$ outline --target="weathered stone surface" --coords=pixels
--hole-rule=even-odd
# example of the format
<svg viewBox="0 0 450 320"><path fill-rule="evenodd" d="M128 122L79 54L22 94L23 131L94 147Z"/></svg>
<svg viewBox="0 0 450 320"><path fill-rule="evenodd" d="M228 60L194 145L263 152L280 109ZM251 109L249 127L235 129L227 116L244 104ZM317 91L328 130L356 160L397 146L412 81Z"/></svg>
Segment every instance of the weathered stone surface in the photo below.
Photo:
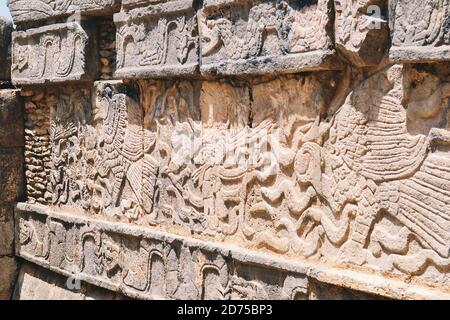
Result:
<svg viewBox="0 0 450 320"><path fill-rule="evenodd" d="M296 1L287 1L209 0L204 2L204 7L199 13L199 30L201 41L202 73L212 75L218 74L223 75L270 74L328 69L337 67L333 61L334 50L331 38L332 20L329 15L333 1L324 0L300 2Z"/></svg>
<svg viewBox="0 0 450 320"><path fill-rule="evenodd" d="M69 0L43 3L52 7L49 16L26 20L38 2L32 0L28 11L21 1L14 1L19 13L13 51L13 80L21 89L25 112L25 151L21 152L20 115L14 115L16 91L0 92L0 169L1 219L0 254L11 255L11 228L14 224L17 254L28 262L23 272L17 298L44 298L85 299L90 289L98 288L90 297L116 298L110 291L134 298L203 299L280 299L450 298L450 125L449 1L388 0L202 0L123 0L119 14L94 9L106 3ZM20 197L22 155L25 160L26 200L18 205L15 223L11 224L9 206ZM65 287L64 277L81 279L83 290L71 292ZM65 17L79 7L81 20ZM390 15L391 48L386 24L388 10ZM392 59L406 64L389 65L387 51ZM54 283L55 287L48 295L41 293ZM51 24L76 20L82 22Z"/></svg>
<svg viewBox="0 0 450 320"><path fill-rule="evenodd" d="M388 14L388 0L367 0L363 1L351 0L334 0L335 5L336 15L335 22L336 46L351 63L359 67L373 66L379 64L386 52L386 47L388 43L389 34L387 18Z"/></svg>
<svg viewBox="0 0 450 320"><path fill-rule="evenodd" d="M21 31L13 32L12 57L12 80L15 85L26 85L75 81L91 80L96 78L98 72L96 43L90 35L90 28L82 27L77 21L65 24L59 24Z"/></svg>
<svg viewBox="0 0 450 320"><path fill-rule="evenodd" d="M235 246L225 246L122 223L104 221L50 210L42 206L19 204L17 211L17 252L23 258L54 272L114 291L122 293L130 297L144 299L157 298L180 299L315 299L324 295L324 283L337 285L341 296L354 296L361 290L377 295L415 299L433 298L445 300L449 296L448 292L430 288L407 285L400 281L343 269L330 268L316 263L312 264L281 259L276 259L272 256L241 249ZM347 290L352 287L357 291Z"/></svg>
<svg viewBox="0 0 450 320"><path fill-rule="evenodd" d="M24 178L23 175L23 152L21 149L13 148L0 148L0 204L10 204L19 200L23 193Z"/></svg>
<svg viewBox="0 0 450 320"><path fill-rule="evenodd" d="M15 259L10 257L0 257L0 300L8 300L11 298L14 287L15 282L17 275L17 265Z"/></svg>
<svg viewBox="0 0 450 320"><path fill-rule="evenodd" d="M144 6L135 8L125 6L134 2L124 3L124 7L129 9L115 15L114 20L117 27L117 70L115 74L117 77L134 78L154 78L195 75L199 68L197 18L193 7L194 1L171 0L155 4L151 1L139 1Z"/></svg>
<svg viewBox="0 0 450 320"><path fill-rule="evenodd" d="M13 298L15 300L122 300L124 297L119 294L84 283L79 283L74 279L64 277L29 263L25 263L21 267Z"/></svg>
<svg viewBox="0 0 450 320"><path fill-rule="evenodd" d="M0 148L5 147L24 147L24 138L23 107L19 90L0 90Z"/></svg>
<svg viewBox="0 0 450 320"><path fill-rule="evenodd" d="M12 256L14 253L13 242L14 244L14 223L13 204L9 205L0 205L0 256Z"/></svg>
<svg viewBox="0 0 450 320"><path fill-rule="evenodd" d="M43 169L39 174L50 177L45 191L49 196L37 202L70 211L94 214L130 224L150 226L182 236L188 236L297 259L331 261L335 264L388 272L396 279L408 278L414 283L428 283L445 291L450 279L443 269L450 264L448 255L450 244L449 225L450 186L447 180L449 128L446 112L450 95L448 79L429 70L410 67L393 66L377 72L348 93L337 111L327 107L335 101L336 80L331 72L259 80L252 83L219 81L142 81L125 84L118 81L97 83L90 104L88 96L72 93L52 111L47 127L67 133L50 134L48 140L50 145L49 174ZM71 101L78 101L76 109L71 107ZM420 108L428 101L428 108ZM30 164L36 156L30 156Z"/></svg>
<svg viewBox="0 0 450 320"><path fill-rule="evenodd" d="M390 19L392 38L392 46L390 50L390 57L392 61L399 62L411 62L422 63L436 61L446 61L450 60L450 34L449 30L450 12L450 2L446 0L390 0Z"/></svg>
<svg viewBox="0 0 450 320"><path fill-rule="evenodd" d="M11 33L13 28L12 21L7 20L6 18L0 17L0 80L10 80L10 55Z"/></svg>
<svg viewBox="0 0 450 320"><path fill-rule="evenodd" d="M65 0L61 1L55 0L8 0L8 6L11 12L12 17L16 23L21 23L31 21L37 21L60 17L78 13L85 15L106 15L111 13L118 9L120 2L119 0Z"/></svg>

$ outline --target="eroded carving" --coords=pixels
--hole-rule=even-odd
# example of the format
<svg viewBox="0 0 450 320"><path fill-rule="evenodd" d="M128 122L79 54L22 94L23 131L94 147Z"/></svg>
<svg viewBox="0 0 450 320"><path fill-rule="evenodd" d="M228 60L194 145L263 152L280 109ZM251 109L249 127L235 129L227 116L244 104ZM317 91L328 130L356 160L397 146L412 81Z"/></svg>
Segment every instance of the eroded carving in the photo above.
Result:
<svg viewBox="0 0 450 320"><path fill-rule="evenodd" d="M300 2L290 1L259 1L255 2L243 0L244 1L205 1L203 9L199 13L199 30L201 41L202 73L237 74L266 73L275 72L291 72L332 68L333 64L328 58L333 54L332 43L327 31L331 28L328 13L331 2L326 0Z"/></svg>
<svg viewBox="0 0 450 320"><path fill-rule="evenodd" d="M450 14L450 2L446 0L407 1L403 0L390 1L390 12L392 39L392 46L390 52L390 59L397 62L416 62L420 63L434 61L450 60L450 54L449 20Z"/></svg>
<svg viewBox="0 0 450 320"><path fill-rule="evenodd" d="M65 16L76 13L89 14L89 15L96 14L104 15L110 13L118 7L119 1L115 0L64 0L60 1L54 0L8 0L8 6L15 22L20 23L31 21L45 20L62 16Z"/></svg>
<svg viewBox="0 0 450 320"><path fill-rule="evenodd" d="M58 82L88 80L96 76L97 69L95 60L93 56L95 49L94 43L89 42L89 34L80 24L74 22L66 24L60 24L23 31L13 32L12 59L12 81L16 84L24 85L29 84L42 84L48 82Z"/></svg>
<svg viewBox="0 0 450 320"><path fill-rule="evenodd" d="M130 9L115 15L114 19L117 27L117 67L116 76L133 78L138 77L143 78L152 77L171 77L179 75L194 75L199 69L197 21L192 1L169 1Z"/></svg>

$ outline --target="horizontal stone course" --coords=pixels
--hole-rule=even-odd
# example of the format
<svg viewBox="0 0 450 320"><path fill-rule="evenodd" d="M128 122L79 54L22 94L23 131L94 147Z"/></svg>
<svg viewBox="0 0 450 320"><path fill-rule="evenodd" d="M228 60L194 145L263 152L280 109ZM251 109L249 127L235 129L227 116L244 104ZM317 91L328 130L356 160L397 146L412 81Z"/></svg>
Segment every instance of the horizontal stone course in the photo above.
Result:
<svg viewBox="0 0 450 320"><path fill-rule="evenodd" d="M120 0L65 0L61 1L55 0L8 0L8 6L11 12L12 17L16 23L20 23L34 21L42 21L63 16L67 16L72 14L79 13L85 15L106 15L111 13L120 7Z"/></svg>
<svg viewBox="0 0 450 320"><path fill-rule="evenodd" d="M112 222L50 209L40 205L20 204L16 208L17 230L16 248L19 256L54 272L136 298L145 299L164 298L205 299L232 298L255 299L286 299L290 298L307 299L311 297L308 279L337 286L343 288L399 299L450 299L450 293L429 287L406 283L398 279L392 278L319 264L289 260L233 246L207 242L160 231L117 222ZM230 288L231 296L208 296L221 291L227 284ZM263 277L271 273L271 279L280 279L283 281L275 287ZM248 267L252 270L253 278L248 280L245 271ZM241 297L239 288L244 288L247 295ZM281 291L272 296L274 288Z"/></svg>
<svg viewBox="0 0 450 320"><path fill-rule="evenodd" d="M98 69L97 50L94 40L90 35L91 30L85 29L85 27L76 22L64 24L57 24L24 31L19 31L13 32L12 73L12 82L17 85L27 85L76 81L83 81L97 78Z"/></svg>
<svg viewBox="0 0 450 320"><path fill-rule="evenodd" d="M390 21L391 27L392 45L390 49L390 59L395 62L413 63L427 63L437 61L446 61L450 60L450 2L447 0L427 0L419 1L397 0L390 0Z"/></svg>

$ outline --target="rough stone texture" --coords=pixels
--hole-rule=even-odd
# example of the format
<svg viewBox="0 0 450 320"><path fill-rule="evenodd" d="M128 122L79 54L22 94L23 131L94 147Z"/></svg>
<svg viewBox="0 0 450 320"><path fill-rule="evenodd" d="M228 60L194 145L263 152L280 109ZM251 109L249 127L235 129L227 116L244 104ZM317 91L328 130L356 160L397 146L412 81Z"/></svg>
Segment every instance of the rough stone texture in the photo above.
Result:
<svg viewBox="0 0 450 320"><path fill-rule="evenodd" d="M172 77L177 76L195 75L199 68L197 19L193 6L194 0L170 0L152 5L153 1L140 1L141 4L151 3L147 6L131 7L132 1L124 2L125 11L115 15L114 20L117 27L117 77L136 78Z"/></svg>
<svg viewBox="0 0 450 320"><path fill-rule="evenodd" d="M421 299L450 298L450 65L448 53L448 1L215 0L195 1L126 0L116 15L67 23L63 18L34 23L31 30L24 23L14 37L13 81L29 85L21 90L25 111L25 152L5 148L0 155L0 166L18 165L10 161L24 154L27 199L17 205L14 223L17 255L32 263L23 270L18 298L42 297L31 289L34 285L44 288L61 275L134 298L205 299L359 299L370 298ZM0 187L11 203L21 194L12 183L18 170L0 170ZM86 298L83 294L67 292L60 283L53 298ZM46 270L34 275L37 265ZM106 291L97 296L111 297ZM5 247L12 245L5 237Z"/></svg>
<svg viewBox="0 0 450 320"><path fill-rule="evenodd" d="M78 288L75 280L51 273L44 269L32 264L26 263L22 267L18 276L18 284L15 289L13 299L20 300L122 300L126 298L116 293L80 282Z"/></svg>
<svg viewBox="0 0 450 320"><path fill-rule="evenodd" d="M388 14L387 0L366 0L362 1L354 0L335 0L336 16L335 24L336 42L337 49L341 51L345 57L355 65L359 67L373 66L378 64L384 56L389 37L388 23L386 19Z"/></svg>
<svg viewBox="0 0 450 320"><path fill-rule="evenodd" d="M340 65L333 59L334 51L330 35L332 24L329 14L333 2L328 0L308 1L301 2L295 1L282 1L216 0L205 0L203 9L198 14L199 31L201 40L202 73L212 75L231 75L287 73L335 68Z"/></svg>
<svg viewBox="0 0 450 320"><path fill-rule="evenodd" d="M390 19L392 38L392 46L390 52L390 57L392 61L399 62L410 62L423 63L435 61L446 61L450 60L450 34L449 30L450 4L448 0L417 0L413 1L405 0L390 0Z"/></svg>
<svg viewBox="0 0 450 320"><path fill-rule="evenodd" d="M79 13L83 15L105 15L110 14L119 7L120 1L116 0L64 0L60 1L56 0L8 0L8 6L11 12L12 17L16 23L21 23L31 21L47 20L48 19Z"/></svg>
<svg viewBox="0 0 450 320"><path fill-rule="evenodd" d="M9 300L11 297L16 279L17 275L17 265L14 258L8 257L0 257L0 300Z"/></svg>
<svg viewBox="0 0 450 320"><path fill-rule="evenodd" d="M22 194L23 184L23 151L18 148L0 148L0 192L1 196L0 203L13 203L19 200Z"/></svg>
<svg viewBox="0 0 450 320"><path fill-rule="evenodd" d="M7 20L0 16L0 82L3 80L10 80L10 53L11 33L13 28L12 25L12 21Z"/></svg>
<svg viewBox="0 0 450 320"><path fill-rule="evenodd" d="M76 22L71 22L66 24L59 24L21 31L13 32L12 57L12 82L17 85L44 84L50 82L58 83L63 82L88 80L97 78L98 64L95 58L98 54L95 40L92 35L94 31L81 25Z"/></svg>
<svg viewBox="0 0 450 320"><path fill-rule="evenodd" d="M24 147L24 137L23 133L24 129L23 118L23 107L20 95L20 90L0 90L0 147L6 147L10 148L17 147Z"/></svg>
<svg viewBox="0 0 450 320"><path fill-rule="evenodd" d="M0 205L0 257L5 256L13 256L14 252L14 211L13 205Z"/></svg>

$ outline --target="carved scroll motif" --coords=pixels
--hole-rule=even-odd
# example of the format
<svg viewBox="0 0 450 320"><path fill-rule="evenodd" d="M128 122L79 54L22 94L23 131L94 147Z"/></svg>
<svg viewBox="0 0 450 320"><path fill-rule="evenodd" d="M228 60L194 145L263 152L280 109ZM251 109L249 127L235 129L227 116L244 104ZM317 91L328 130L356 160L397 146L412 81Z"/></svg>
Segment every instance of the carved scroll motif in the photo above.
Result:
<svg viewBox="0 0 450 320"><path fill-rule="evenodd" d="M153 77L164 77L180 75L193 75L197 73L199 64L198 51L197 21L192 1L169 1L159 4L151 4L146 7L131 8L115 15L115 21L117 28L117 68L116 75L122 77L140 78Z"/></svg>
<svg viewBox="0 0 450 320"><path fill-rule="evenodd" d="M85 29L77 23L68 23L16 32L13 32L12 81L17 84L42 84L48 82L61 82L87 80L96 75L96 70L91 50L96 50L92 46L88 46L89 42L89 36Z"/></svg>
<svg viewBox="0 0 450 320"><path fill-rule="evenodd" d="M230 254L195 241L176 237L171 239L161 233L149 233L144 229L133 226L129 229L120 227L120 224L82 219L41 211L42 207L33 207L24 205L18 212L18 231L17 252L23 258L45 267L50 267L56 272L125 294L131 297L146 299L179 299L183 298L196 299L272 299L281 297L288 298L298 297L298 292L308 292L308 279L303 275L272 269L277 275L277 285L263 275L267 273L266 267L258 267L258 273L253 280L248 279L245 270L251 266L245 259L237 258L233 262L240 267L237 271L232 268L232 258Z"/></svg>
<svg viewBox="0 0 450 320"><path fill-rule="evenodd" d="M450 2L447 0L433 0L417 1L395 0L390 2L390 14L392 34L392 47L390 51L390 59L397 62L416 62L420 63L434 61L444 61L450 59L450 38L449 34L450 8Z"/></svg>
<svg viewBox="0 0 450 320"><path fill-rule="evenodd" d="M118 7L119 1L115 0L35 0L8 0L8 6L15 23L19 23L49 19L62 16L65 16L76 13L87 14L99 14L104 15L110 13Z"/></svg>
<svg viewBox="0 0 450 320"><path fill-rule="evenodd" d="M205 1L204 7L199 13L199 29L201 41L202 67L202 73L240 74L280 72L290 72L303 70L324 69L337 67L328 58L333 55L332 43L328 33L330 22L328 14L330 2L326 0L299 2L291 1L261 1L253 2L245 0L241 1Z"/></svg>

